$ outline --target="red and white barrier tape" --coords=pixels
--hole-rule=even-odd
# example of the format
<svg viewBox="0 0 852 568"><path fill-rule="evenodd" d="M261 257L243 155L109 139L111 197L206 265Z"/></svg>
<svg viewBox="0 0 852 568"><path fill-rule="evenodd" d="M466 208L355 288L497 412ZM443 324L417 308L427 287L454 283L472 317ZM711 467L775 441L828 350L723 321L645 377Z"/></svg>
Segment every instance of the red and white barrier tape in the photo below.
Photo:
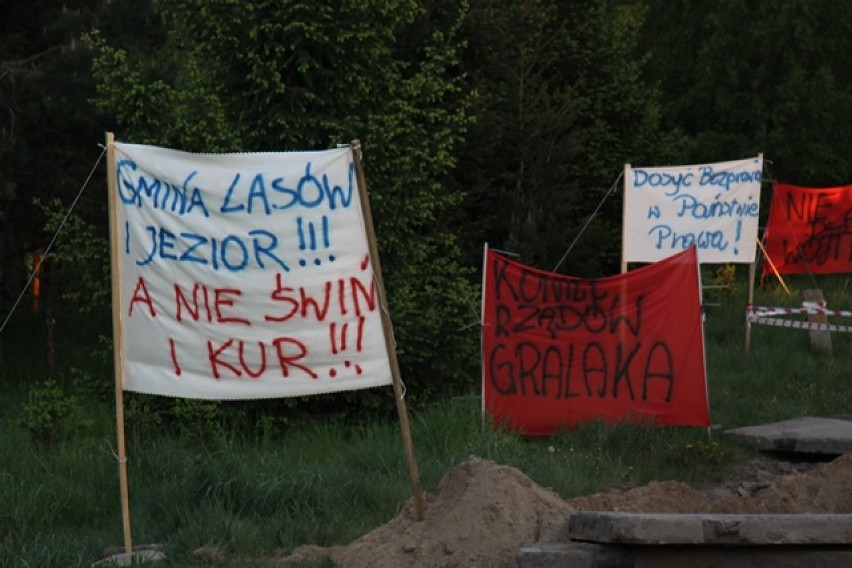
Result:
<svg viewBox="0 0 852 568"><path fill-rule="evenodd" d="M852 311L848 310L832 310L826 309L824 303L819 303L805 302L801 308L775 307L750 306L746 308L749 315L762 316L767 316L797 314L820 315L846 317L852 317Z"/></svg>
<svg viewBox="0 0 852 568"><path fill-rule="evenodd" d="M748 319L750 324L761 324L773 326L800 329L818 330L834 332L852 332L852 326L839 325L813 322L788 320L769 317L757 317Z"/></svg>
<svg viewBox="0 0 852 568"><path fill-rule="evenodd" d="M825 302L803 302L802 308L747 306L746 317L748 324L760 324L780 327L839 332L852 332L852 326L816 322L798 321L776 318L772 316L797 314L835 316L842 317L852 317L852 310L830 310L826 308Z"/></svg>

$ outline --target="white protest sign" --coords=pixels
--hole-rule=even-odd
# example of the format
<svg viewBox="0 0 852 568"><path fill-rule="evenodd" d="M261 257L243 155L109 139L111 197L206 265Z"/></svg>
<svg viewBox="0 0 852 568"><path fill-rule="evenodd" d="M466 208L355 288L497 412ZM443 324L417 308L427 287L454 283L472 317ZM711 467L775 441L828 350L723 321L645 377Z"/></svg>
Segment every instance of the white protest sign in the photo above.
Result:
<svg viewBox="0 0 852 568"><path fill-rule="evenodd" d="M390 365L381 321L379 293L370 258L351 149L347 147L328 151L230 154L196 154L142 145L115 143L117 253L119 271L123 385L125 390L170 396L206 399L251 399L294 396L356 389L392 384Z"/></svg>
<svg viewBox="0 0 852 568"><path fill-rule="evenodd" d="M645 168L625 166L624 179L623 262L656 262L697 244L700 263L752 263L755 256L763 162L762 156L742 160L698 165Z"/></svg>

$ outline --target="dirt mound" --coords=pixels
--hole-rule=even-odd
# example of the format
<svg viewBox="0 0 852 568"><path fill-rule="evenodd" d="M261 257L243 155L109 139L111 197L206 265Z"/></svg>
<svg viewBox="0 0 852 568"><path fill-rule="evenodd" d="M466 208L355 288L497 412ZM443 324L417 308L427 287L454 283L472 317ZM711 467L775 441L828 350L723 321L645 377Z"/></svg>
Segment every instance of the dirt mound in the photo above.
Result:
<svg viewBox="0 0 852 568"><path fill-rule="evenodd" d="M538 486L517 469L475 458L450 470L441 481L435 495L425 495L425 520L416 521L412 502L393 520L348 545L329 548L301 547L291 555L274 563L279 566L288 566L303 559L329 556L342 568L392 568L515 567L517 550L522 546L556 535L570 512L577 510L599 510L633 512L688 513L852 513L852 453L806 470L772 475L762 468L750 479L707 490L699 490L679 482L655 482L634 489L591 495L565 501L550 490Z"/></svg>
<svg viewBox="0 0 852 568"><path fill-rule="evenodd" d="M572 499L568 503L576 510L595 510L656 513L724 513L747 514L852 513L852 454L847 454L830 462L809 468L805 471L795 471L785 474L767 472L764 466L759 466L753 480L741 481L710 489L698 490L686 484L677 482L653 482L648 485L625 491L615 491Z"/></svg>
<svg viewBox="0 0 852 568"><path fill-rule="evenodd" d="M413 505L410 500L403 512L390 522L344 547L334 547L325 551L313 547L296 549L295 556L329 554L340 567L397 568L401 566L420 567L513 567L517 565L515 558L520 543L535 542L544 525L571 512L571 507L555 493L537 485L515 468L499 465L486 460L472 459L450 470L440 482L436 495L425 495L424 521L417 522Z"/></svg>

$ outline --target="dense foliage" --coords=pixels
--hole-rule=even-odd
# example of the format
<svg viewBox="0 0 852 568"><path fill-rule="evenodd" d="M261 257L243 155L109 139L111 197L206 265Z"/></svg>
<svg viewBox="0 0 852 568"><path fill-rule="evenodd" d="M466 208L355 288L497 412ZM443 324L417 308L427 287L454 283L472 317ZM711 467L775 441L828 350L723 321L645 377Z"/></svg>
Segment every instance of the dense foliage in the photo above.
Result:
<svg viewBox="0 0 852 568"><path fill-rule="evenodd" d="M769 172L780 180L805 185L849 184L852 172L848 151L852 141L849 126L852 109L852 91L848 85L852 64L844 54L850 41L852 7L823 0L745 3L735 0L724 0L705 5L686 0L651 2L644 43L650 56L648 76L659 82L666 107L665 126L684 130L690 141L685 157L689 161L715 161L762 152L773 163Z"/></svg>
<svg viewBox="0 0 852 568"><path fill-rule="evenodd" d="M470 193L467 203L471 248L485 240L492 245L519 253L527 263L552 270L593 212L614 185L625 162L646 163L653 159L674 159L670 151L673 139L660 131L660 102L653 87L641 79L644 57L637 53L643 14L642 7L612 1L562 2L550 0L510 2L487 0L473 3L466 29L469 45L464 57L472 88L480 95L472 110L477 120L462 151L464 167L456 174ZM573 274L602 275L616 269L620 248L620 199L608 199L561 270Z"/></svg>
<svg viewBox="0 0 852 568"><path fill-rule="evenodd" d="M204 151L319 149L359 139L363 146L368 185L400 360L409 395L416 400L475 390L478 379L478 284L483 242L519 253L527 264L583 276L599 276L616 271L620 242L621 204L618 179L624 163L646 166L734 159L763 152L769 176L804 184L849 183L851 175L852 90L846 44L852 42L846 8L825 0L744 3L730 0L704 4L682 0L471 0L467 2L402 0L307 2L292 0L212 1L82 0L74 2L4 3L0 27L0 298L6 315L25 284L35 251L43 250L73 202L76 207L44 269L47 299L40 308L50 329L55 302L73 302L108 324L104 172L99 168L83 193L80 189L98 158L105 130L122 140ZM381 404L364 393L336 398L336 404Z"/></svg>

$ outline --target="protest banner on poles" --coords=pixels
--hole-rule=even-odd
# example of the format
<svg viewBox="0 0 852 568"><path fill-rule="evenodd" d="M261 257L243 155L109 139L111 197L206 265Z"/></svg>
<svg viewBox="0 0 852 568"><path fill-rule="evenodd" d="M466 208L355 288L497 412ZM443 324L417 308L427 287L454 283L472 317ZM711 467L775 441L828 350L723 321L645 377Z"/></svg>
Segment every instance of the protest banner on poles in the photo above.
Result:
<svg viewBox="0 0 852 568"><path fill-rule="evenodd" d="M624 420L661 425L709 425L699 266L696 245L686 250L619 276L588 280L533 269L486 248L483 281L482 349L482 379L483 409L495 423L528 435L549 435L594 419L610 424Z"/></svg>
<svg viewBox="0 0 852 568"><path fill-rule="evenodd" d="M762 267L762 276L775 272L781 274L827 274L852 272L852 185L819 188L805 187L776 182L774 186L767 224L764 234L764 248L767 258Z"/></svg>
<svg viewBox="0 0 852 568"><path fill-rule="evenodd" d="M157 147L115 142L107 135L110 199L119 449L123 453L122 391L211 400L259 399L298 396L393 385L402 424L418 515L422 518L422 502L396 360L360 160L358 144L324 151L198 154ZM123 500L127 499L125 472L122 481ZM124 539L130 549L128 528Z"/></svg>
<svg viewBox="0 0 852 568"><path fill-rule="evenodd" d="M625 165L622 254L622 263L637 262L644 263L658 261L694 245L698 248L699 263L753 263L755 258L763 159L761 155L754 158L698 165L640 168Z"/></svg>
<svg viewBox="0 0 852 568"><path fill-rule="evenodd" d="M148 146L116 143L117 212L125 390L161 395L205 399L249 399L303 395L388 385L391 378L373 273L355 179L352 151L349 147L317 152L261 153L202 155Z"/></svg>

